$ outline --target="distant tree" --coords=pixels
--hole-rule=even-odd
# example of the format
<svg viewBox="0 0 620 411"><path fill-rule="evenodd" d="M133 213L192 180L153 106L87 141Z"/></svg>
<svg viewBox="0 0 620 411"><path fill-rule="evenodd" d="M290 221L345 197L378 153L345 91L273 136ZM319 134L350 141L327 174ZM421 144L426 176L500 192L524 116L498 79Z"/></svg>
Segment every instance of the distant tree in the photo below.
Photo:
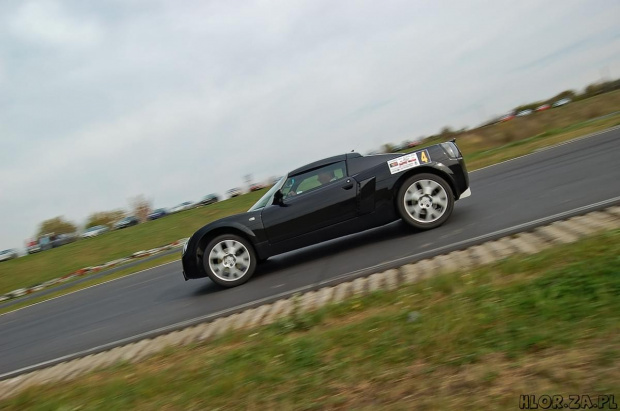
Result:
<svg viewBox="0 0 620 411"><path fill-rule="evenodd" d="M150 214L152 210L151 202L145 198L141 193L140 195L133 197L129 200L133 215L137 217L141 221L146 221L148 214Z"/></svg>
<svg viewBox="0 0 620 411"><path fill-rule="evenodd" d="M99 225L105 225L111 227L113 223L125 217L125 212L121 210L113 210L111 211L95 212L88 217L85 229Z"/></svg>
<svg viewBox="0 0 620 411"><path fill-rule="evenodd" d="M38 236L48 233L62 234L73 233L77 231L77 227L72 223L66 220L61 216L53 218L43 221L40 225L38 233Z"/></svg>
<svg viewBox="0 0 620 411"><path fill-rule="evenodd" d="M548 100L549 103L552 103L558 100L565 98L569 98L573 100L577 97L577 93L575 91L571 90L566 90L551 98L553 99Z"/></svg>
<svg viewBox="0 0 620 411"><path fill-rule="evenodd" d="M593 83L587 86L584 91L584 97L590 97L607 92L613 90L613 82L603 82L601 83Z"/></svg>
<svg viewBox="0 0 620 411"><path fill-rule="evenodd" d="M440 137L443 139L449 138L453 136L455 134L452 128L448 126L441 128Z"/></svg>
<svg viewBox="0 0 620 411"><path fill-rule="evenodd" d="M585 94L588 96L593 96L602 92L602 88L600 84L595 83L588 85L585 89Z"/></svg>
<svg viewBox="0 0 620 411"><path fill-rule="evenodd" d="M519 106L514 108L513 113L515 114L521 111L529 109L533 110L546 103L543 101L538 101ZM552 102L556 101L557 100L552 100Z"/></svg>
<svg viewBox="0 0 620 411"><path fill-rule="evenodd" d="M393 150L393 146L391 144L387 143L383 145L382 148L383 153L391 153Z"/></svg>

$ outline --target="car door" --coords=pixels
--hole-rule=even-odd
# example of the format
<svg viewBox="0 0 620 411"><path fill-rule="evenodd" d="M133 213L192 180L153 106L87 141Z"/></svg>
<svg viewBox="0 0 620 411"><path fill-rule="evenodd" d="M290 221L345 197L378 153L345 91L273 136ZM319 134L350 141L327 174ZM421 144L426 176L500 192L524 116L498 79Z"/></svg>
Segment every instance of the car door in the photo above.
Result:
<svg viewBox="0 0 620 411"><path fill-rule="evenodd" d="M295 238L355 218L357 210L357 184L353 178L346 176L344 162L314 170L297 177L303 181L295 187L300 191L294 196L287 196L284 200L282 205L269 205L262 211L262 219L269 242L275 244ZM321 173L329 169L336 170L336 176L330 181L314 187L314 182Z"/></svg>

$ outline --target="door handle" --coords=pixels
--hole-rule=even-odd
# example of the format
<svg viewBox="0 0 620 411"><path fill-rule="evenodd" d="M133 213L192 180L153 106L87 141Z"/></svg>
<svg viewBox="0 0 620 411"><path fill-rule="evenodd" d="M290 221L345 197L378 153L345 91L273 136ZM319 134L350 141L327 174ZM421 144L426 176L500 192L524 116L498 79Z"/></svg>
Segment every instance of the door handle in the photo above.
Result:
<svg viewBox="0 0 620 411"><path fill-rule="evenodd" d="M351 190L349 189L353 188L354 184L353 183L349 183L351 184L348 184L344 186L342 186L342 189L347 190Z"/></svg>

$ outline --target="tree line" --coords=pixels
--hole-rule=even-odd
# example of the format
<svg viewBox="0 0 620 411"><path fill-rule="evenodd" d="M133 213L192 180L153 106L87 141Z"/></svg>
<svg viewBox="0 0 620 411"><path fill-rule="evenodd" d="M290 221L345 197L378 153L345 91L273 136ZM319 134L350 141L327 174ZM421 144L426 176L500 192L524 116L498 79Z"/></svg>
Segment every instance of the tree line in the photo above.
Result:
<svg viewBox="0 0 620 411"><path fill-rule="evenodd" d="M103 225L110 227L117 221L129 215L137 217L140 222L146 221L148 215L152 210L151 201L147 200L142 194L129 199L130 209L130 214L121 209L117 209L108 211L102 211L91 213L87 219L84 228L87 229L94 226ZM78 231L78 226L63 216L58 216L43 221L39 224L37 232L37 237L47 233L64 234L70 234Z"/></svg>

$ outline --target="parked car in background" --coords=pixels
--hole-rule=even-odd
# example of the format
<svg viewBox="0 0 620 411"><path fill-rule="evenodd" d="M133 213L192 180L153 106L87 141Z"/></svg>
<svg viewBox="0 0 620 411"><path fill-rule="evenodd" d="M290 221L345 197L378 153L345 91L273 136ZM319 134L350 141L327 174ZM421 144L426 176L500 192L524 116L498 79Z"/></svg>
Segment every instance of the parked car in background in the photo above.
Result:
<svg viewBox="0 0 620 411"><path fill-rule="evenodd" d="M529 115L533 113L533 110L529 109L527 109L525 110L519 111L516 115L516 116L521 117Z"/></svg>
<svg viewBox="0 0 620 411"><path fill-rule="evenodd" d="M35 239L30 239L26 241L26 250L28 254L32 254L41 251L43 251L58 247L73 242L77 239L77 234L73 233L59 234L51 233L47 233L42 235Z"/></svg>
<svg viewBox="0 0 620 411"><path fill-rule="evenodd" d="M500 118L499 122L504 122L509 121L515 118L515 115L510 113L511 114L507 114Z"/></svg>
<svg viewBox="0 0 620 411"><path fill-rule="evenodd" d="M137 217L133 216L128 216L114 223L114 229L120 229L132 226L139 224L139 221Z"/></svg>
<svg viewBox="0 0 620 411"><path fill-rule="evenodd" d="M408 143L408 148L412 148L417 146L421 144L421 142L419 141L413 141Z"/></svg>
<svg viewBox="0 0 620 411"><path fill-rule="evenodd" d="M534 110L537 112L543 111L549 109L551 106L548 104L543 104L539 106Z"/></svg>
<svg viewBox="0 0 620 411"><path fill-rule="evenodd" d="M553 107L559 107L567 104L573 101L569 98L563 98L553 103Z"/></svg>
<svg viewBox="0 0 620 411"><path fill-rule="evenodd" d="M56 242L59 246L68 244L77 240L77 233L68 233L64 234L59 234L56 238Z"/></svg>
<svg viewBox="0 0 620 411"><path fill-rule="evenodd" d="M83 233L81 235L82 238L91 238L102 234L110 230L109 229L108 227L104 225L97 225L99 226L94 226L89 228Z"/></svg>
<svg viewBox="0 0 620 411"><path fill-rule="evenodd" d="M240 188L233 188L227 191L227 193L228 197L231 198L239 196L243 193L242 192Z"/></svg>
<svg viewBox="0 0 620 411"><path fill-rule="evenodd" d="M204 197L197 203L200 205L207 205L216 203L219 201L219 197L215 194L209 194Z"/></svg>
<svg viewBox="0 0 620 411"><path fill-rule="evenodd" d="M38 239L28 239L30 240L26 240L26 250L28 254L32 254L41 251L40 245L39 244Z"/></svg>
<svg viewBox="0 0 620 411"><path fill-rule="evenodd" d="M168 216L168 210L164 208L159 208L150 213L147 217L148 220L155 220L166 216L167 214Z"/></svg>
<svg viewBox="0 0 620 411"><path fill-rule="evenodd" d="M48 234L41 235L38 240L41 251L47 250L65 245L76 240L75 234L64 234L46 233Z"/></svg>
<svg viewBox="0 0 620 411"><path fill-rule="evenodd" d="M16 250L12 249L8 249L6 250L0 251L0 262L10 260L18 257L18 254Z"/></svg>
<svg viewBox="0 0 620 411"><path fill-rule="evenodd" d="M172 213L174 213L187 210L193 208L194 205L195 204L189 201L186 201L174 207L169 211Z"/></svg>
<svg viewBox="0 0 620 411"><path fill-rule="evenodd" d="M42 235L39 239L40 250L43 251L48 250L53 248L53 234L50 234L46 235Z"/></svg>
<svg viewBox="0 0 620 411"><path fill-rule="evenodd" d="M257 183L250 185L250 192L253 192L261 190L265 188L265 185L263 184Z"/></svg>

